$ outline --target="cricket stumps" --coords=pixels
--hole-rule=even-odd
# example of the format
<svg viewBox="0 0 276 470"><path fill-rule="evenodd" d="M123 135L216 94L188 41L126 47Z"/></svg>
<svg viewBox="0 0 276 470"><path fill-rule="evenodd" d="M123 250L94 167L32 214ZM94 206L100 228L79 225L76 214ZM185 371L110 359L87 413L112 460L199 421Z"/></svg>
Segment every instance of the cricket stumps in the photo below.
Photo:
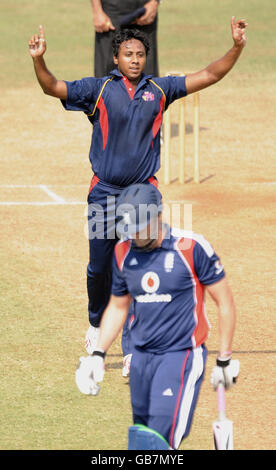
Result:
<svg viewBox="0 0 276 470"><path fill-rule="evenodd" d="M183 185L185 183L186 171L185 165L187 156L186 145L186 138L187 134L186 127L186 98L181 98L178 102L179 109L178 114L178 170L177 170L179 182ZM168 108L164 114L163 129L164 150L163 151L163 175L164 185L170 185L172 178L171 160L172 158L171 146L173 137L172 134L172 115L175 109L173 105L168 107ZM193 180L196 184L200 182L200 160L199 137L200 128L199 109L199 103L200 99L199 92L197 92L192 95L193 101L193 167ZM177 72L171 72L166 75L177 76L184 76L184 74Z"/></svg>

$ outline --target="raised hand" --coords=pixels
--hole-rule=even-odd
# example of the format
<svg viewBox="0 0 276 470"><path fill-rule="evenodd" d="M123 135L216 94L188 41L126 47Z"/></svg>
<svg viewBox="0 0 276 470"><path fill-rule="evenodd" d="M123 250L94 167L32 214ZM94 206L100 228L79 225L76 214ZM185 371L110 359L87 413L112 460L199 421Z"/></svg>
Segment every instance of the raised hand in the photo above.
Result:
<svg viewBox="0 0 276 470"><path fill-rule="evenodd" d="M232 35L235 45L240 47L240 46L244 47L246 44L246 36L245 32L248 25L248 23L243 19L242 19L235 21L234 15L231 19L231 23Z"/></svg>
<svg viewBox="0 0 276 470"><path fill-rule="evenodd" d="M39 29L40 33L32 36L29 41L29 47L30 55L34 58L43 56L46 50L46 43L44 31L43 27L40 25Z"/></svg>

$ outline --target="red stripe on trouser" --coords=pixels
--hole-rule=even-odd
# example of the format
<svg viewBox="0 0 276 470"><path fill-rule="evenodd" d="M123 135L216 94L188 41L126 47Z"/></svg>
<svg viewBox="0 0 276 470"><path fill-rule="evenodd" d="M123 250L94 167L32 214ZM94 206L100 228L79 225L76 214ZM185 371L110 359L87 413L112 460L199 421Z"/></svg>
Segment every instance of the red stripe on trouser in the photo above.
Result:
<svg viewBox="0 0 276 470"><path fill-rule="evenodd" d="M148 182L157 188L158 188L158 180L153 176L149 178L148 177Z"/></svg>
<svg viewBox="0 0 276 470"><path fill-rule="evenodd" d="M169 443L171 448L173 448L173 440L176 424L178 414L181 401L182 391L183 393L184 381L184 374L186 365L190 352L190 350L188 350L185 357L181 373L181 383L179 392L176 406L174 414L172 426L170 436Z"/></svg>
<svg viewBox="0 0 276 470"><path fill-rule="evenodd" d="M96 185L100 180L95 174L92 178L89 190L89 194L91 191Z"/></svg>

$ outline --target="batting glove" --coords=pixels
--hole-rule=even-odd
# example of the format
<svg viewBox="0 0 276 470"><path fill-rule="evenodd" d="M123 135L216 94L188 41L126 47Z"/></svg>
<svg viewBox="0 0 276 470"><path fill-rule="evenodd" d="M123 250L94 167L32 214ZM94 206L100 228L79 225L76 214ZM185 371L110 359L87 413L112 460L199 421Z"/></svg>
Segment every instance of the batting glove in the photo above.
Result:
<svg viewBox="0 0 276 470"><path fill-rule="evenodd" d="M105 369L104 362L105 354L103 351L95 350L91 356L81 357L75 376L77 386L81 393L88 395L97 395L101 389L97 382L102 382L104 377Z"/></svg>
<svg viewBox="0 0 276 470"><path fill-rule="evenodd" d="M235 383L239 373L240 364L238 360L231 360L231 357L226 358L217 358L216 365L212 370L211 379L211 383L215 391L219 384L224 384L225 389L229 389Z"/></svg>

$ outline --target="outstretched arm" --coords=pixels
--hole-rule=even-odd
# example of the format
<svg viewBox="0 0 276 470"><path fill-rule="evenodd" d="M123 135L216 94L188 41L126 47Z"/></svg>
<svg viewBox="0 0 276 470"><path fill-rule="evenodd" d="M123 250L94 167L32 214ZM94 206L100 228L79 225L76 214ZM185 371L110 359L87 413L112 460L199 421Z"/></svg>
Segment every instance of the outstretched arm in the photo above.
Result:
<svg viewBox="0 0 276 470"><path fill-rule="evenodd" d="M43 57L46 51L46 42L45 37L44 30L42 26L40 26L40 35L36 34L31 37L29 41L29 49L31 57L32 57L35 71L38 81L45 94L65 100L67 99L67 87L64 81L60 80L57 80L54 76L47 68Z"/></svg>
<svg viewBox="0 0 276 470"><path fill-rule="evenodd" d="M187 93L190 94L205 88L221 80L232 68L234 66L246 44L246 38L245 31L248 24L245 20L241 20L235 21L235 17L231 17L231 21L232 37L234 42L233 47L221 58L213 62L201 71L186 75L186 85Z"/></svg>

